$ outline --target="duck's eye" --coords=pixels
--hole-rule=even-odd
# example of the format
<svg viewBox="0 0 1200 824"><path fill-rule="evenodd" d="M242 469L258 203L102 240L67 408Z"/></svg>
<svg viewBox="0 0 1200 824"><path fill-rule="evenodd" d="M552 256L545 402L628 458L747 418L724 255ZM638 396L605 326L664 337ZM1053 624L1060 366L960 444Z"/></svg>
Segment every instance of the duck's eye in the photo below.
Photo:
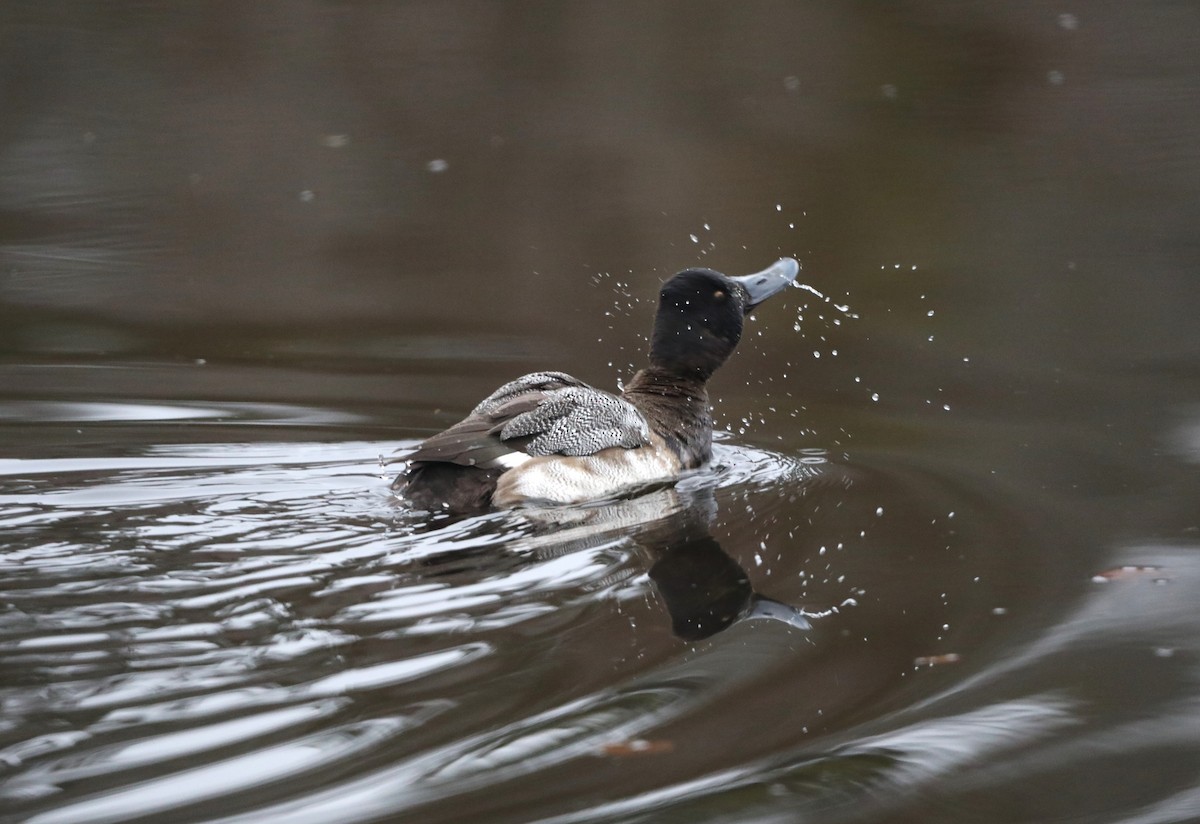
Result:
<svg viewBox="0 0 1200 824"><path fill-rule="evenodd" d="M714 299L718 301L723 301L727 297L727 293L723 290L717 289L713 294Z"/></svg>

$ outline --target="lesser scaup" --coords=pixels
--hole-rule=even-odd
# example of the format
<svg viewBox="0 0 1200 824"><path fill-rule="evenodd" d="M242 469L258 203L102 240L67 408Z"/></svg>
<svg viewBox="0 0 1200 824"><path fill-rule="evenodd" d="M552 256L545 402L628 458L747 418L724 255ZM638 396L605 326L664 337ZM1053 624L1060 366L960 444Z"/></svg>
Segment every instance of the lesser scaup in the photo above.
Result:
<svg viewBox="0 0 1200 824"><path fill-rule="evenodd" d="M706 382L734 350L742 334L744 318L754 308L795 281L800 264L785 257L761 272L734 278L709 269L689 269L676 274L662 286L651 341L648 366L637 373L617 396L594 388L561 372L537 372L505 384L476 406L464 420L427 439L406 456L408 467L395 481L392 488L418 508L466 513L516 506L524 502L574 503L607 497L625 488L672 479L683 471L701 466L711 457L712 425Z"/></svg>

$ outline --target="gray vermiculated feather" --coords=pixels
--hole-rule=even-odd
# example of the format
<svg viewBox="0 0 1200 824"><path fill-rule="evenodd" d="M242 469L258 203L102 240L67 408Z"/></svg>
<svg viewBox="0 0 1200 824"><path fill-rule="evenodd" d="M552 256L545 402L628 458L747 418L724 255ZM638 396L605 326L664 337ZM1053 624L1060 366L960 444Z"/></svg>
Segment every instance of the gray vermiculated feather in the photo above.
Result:
<svg viewBox="0 0 1200 824"><path fill-rule="evenodd" d="M503 440L534 436L523 451L535 456L557 454L572 456L590 455L609 447L633 448L649 443L649 429L645 420L635 407L620 398L584 385L577 385L549 391L537 406L514 417L503 426L500 435Z"/></svg>
<svg viewBox="0 0 1200 824"><path fill-rule="evenodd" d="M424 442L403 457L410 462L446 462L465 466L486 468L501 465L500 459L516 451L535 456L558 454L572 456L588 455L610 447L634 448L649 443L649 427L639 411L623 399L595 389L568 375L558 372L540 372L524 376L502 386L477 405L467 418ZM519 447L511 441L524 441Z"/></svg>
<svg viewBox="0 0 1200 824"><path fill-rule="evenodd" d="M472 411L469 416L490 415L496 412L504 403L521 394L534 391L547 391L569 387L588 387L584 383L564 373L558 372L537 372L523 376L503 385L482 401Z"/></svg>

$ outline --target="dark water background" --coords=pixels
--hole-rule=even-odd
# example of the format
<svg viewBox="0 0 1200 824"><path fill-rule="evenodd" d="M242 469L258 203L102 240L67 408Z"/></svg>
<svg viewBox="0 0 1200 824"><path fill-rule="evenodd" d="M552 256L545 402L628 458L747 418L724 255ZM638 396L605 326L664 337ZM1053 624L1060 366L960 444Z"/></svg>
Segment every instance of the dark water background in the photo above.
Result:
<svg viewBox="0 0 1200 824"><path fill-rule="evenodd" d="M2 821L843 822L1200 822L1200 7L1191 2L613 3L497 2L8 2L0 5L0 813ZM752 272L783 254L801 259L805 284L766 305L713 387L721 437L714 466L673 488L612 505L433 522L389 498L383 456L453 422L503 380L552 367L608 388L639 366L658 283L686 265ZM816 613L807 629L784 604Z"/></svg>

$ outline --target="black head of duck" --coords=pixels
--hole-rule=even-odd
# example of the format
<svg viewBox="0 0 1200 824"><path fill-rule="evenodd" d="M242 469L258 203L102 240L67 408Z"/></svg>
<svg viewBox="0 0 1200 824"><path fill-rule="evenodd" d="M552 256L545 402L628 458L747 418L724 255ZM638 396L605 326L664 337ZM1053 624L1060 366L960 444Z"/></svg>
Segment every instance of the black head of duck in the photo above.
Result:
<svg viewBox="0 0 1200 824"><path fill-rule="evenodd" d="M741 338L745 319L757 306L792 283L799 271L798 263L786 257L762 272L740 277L731 277L710 269L687 269L673 276L661 287L649 354L650 366L670 374L706 381L733 352Z"/></svg>

